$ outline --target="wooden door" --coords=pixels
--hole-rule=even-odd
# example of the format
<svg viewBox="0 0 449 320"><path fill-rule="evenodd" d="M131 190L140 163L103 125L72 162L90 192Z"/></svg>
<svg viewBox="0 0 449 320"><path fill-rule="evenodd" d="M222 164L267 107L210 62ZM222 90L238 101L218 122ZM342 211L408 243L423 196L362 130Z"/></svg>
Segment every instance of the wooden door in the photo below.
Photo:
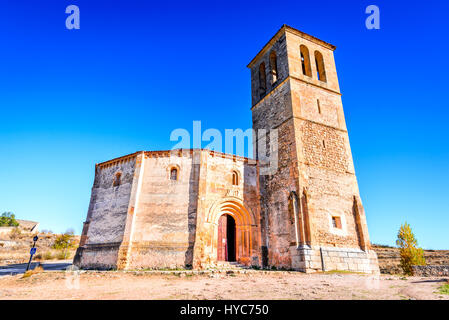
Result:
<svg viewBox="0 0 449 320"><path fill-rule="evenodd" d="M223 214L219 219L218 228L218 234L217 255L217 260L220 261L227 261L228 259L227 246L227 215Z"/></svg>

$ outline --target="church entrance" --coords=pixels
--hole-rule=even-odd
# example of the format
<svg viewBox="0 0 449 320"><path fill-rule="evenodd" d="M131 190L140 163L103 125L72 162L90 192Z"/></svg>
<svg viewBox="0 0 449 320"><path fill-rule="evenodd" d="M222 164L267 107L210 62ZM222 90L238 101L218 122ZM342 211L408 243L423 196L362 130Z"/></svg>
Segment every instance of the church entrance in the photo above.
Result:
<svg viewBox="0 0 449 320"><path fill-rule="evenodd" d="M233 217L227 214L224 214L220 216L218 224L218 238L217 255L218 261L236 261L236 225L235 221Z"/></svg>

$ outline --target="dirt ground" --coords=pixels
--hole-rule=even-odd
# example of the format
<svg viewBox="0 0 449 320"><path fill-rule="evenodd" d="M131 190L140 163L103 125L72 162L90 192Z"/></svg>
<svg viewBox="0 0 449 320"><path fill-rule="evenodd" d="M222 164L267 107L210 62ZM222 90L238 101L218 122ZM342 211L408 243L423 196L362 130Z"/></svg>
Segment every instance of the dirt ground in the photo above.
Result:
<svg viewBox="0 0 449 320"><path fill-rule="evenodd" d="M439 294L437 289L449 280L442 278L429 278L390 276L392 275L370 276L358 274L306 274L294 272L266 272L256 271L244 274L203 274L199 275L183 274L157 274L145 272L94 272L70 273L46 271L24 279L21 275L0 277L0 299L148 299L241 299L245 300L280 299L332 299L357 300L364 299L377 300L426 299L449 300L449 295Z"/></svg>

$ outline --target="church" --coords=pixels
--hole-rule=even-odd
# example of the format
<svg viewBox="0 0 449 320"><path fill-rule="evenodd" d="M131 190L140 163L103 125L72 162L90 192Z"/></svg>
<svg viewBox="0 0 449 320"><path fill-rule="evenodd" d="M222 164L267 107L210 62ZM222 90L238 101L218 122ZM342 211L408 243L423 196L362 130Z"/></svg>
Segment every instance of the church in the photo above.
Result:
<svg viewBox="0 0 449 320"><path fill-rule="evenodd" d="M164 151L142 151L97 164L89 208L74 262L78 267L86 269L116 269L120 270L176 268L205 269L230 263L259 268L272 268L311 272L341 270L378 274L379 270L376 253L371 249L365 213L360 197L344 115L334 56L335 46L284 24L247 66L251 72L252 114L253 130L276 131L276 137L256 135L254 141L255 159L204 149L183 149ZM267 157L257 149L261 145L265 145L271 159L276 158L275 170L267 170Z"/></svg>

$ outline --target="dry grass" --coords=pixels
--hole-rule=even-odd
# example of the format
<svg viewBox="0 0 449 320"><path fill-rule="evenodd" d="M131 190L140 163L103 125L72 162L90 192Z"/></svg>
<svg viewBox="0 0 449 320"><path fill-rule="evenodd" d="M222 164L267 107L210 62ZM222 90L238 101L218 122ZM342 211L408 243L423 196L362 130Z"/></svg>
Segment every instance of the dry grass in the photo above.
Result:
<svg viewBox="0 0 449 320"><path fill-rule="evenodd" d="M31 277L33 275L40 273L44 271L43 267L39 265L35 268L31 270L26 271L21 277L22 279Z"/></svg>
<svg viewBox="0 0 449 320"><path fill-rule="evenodd" d="M18 236L16 235L12 238L9 236L3 236L0 240L4 241L3 246L0 246L0 265L16 264L27 263L30 257L29 253L33 243L32 239L35 234L27 233L22 233ZM38 242L36 244L37 253L33 258L33 261L41 261L54 260L71 259L75 256L76 248L68 249L65 258L65 250L59 250L52 248L57 234L38 234L39 238ZM76 241L79 241L79 236L75 236Z"/></svg>

